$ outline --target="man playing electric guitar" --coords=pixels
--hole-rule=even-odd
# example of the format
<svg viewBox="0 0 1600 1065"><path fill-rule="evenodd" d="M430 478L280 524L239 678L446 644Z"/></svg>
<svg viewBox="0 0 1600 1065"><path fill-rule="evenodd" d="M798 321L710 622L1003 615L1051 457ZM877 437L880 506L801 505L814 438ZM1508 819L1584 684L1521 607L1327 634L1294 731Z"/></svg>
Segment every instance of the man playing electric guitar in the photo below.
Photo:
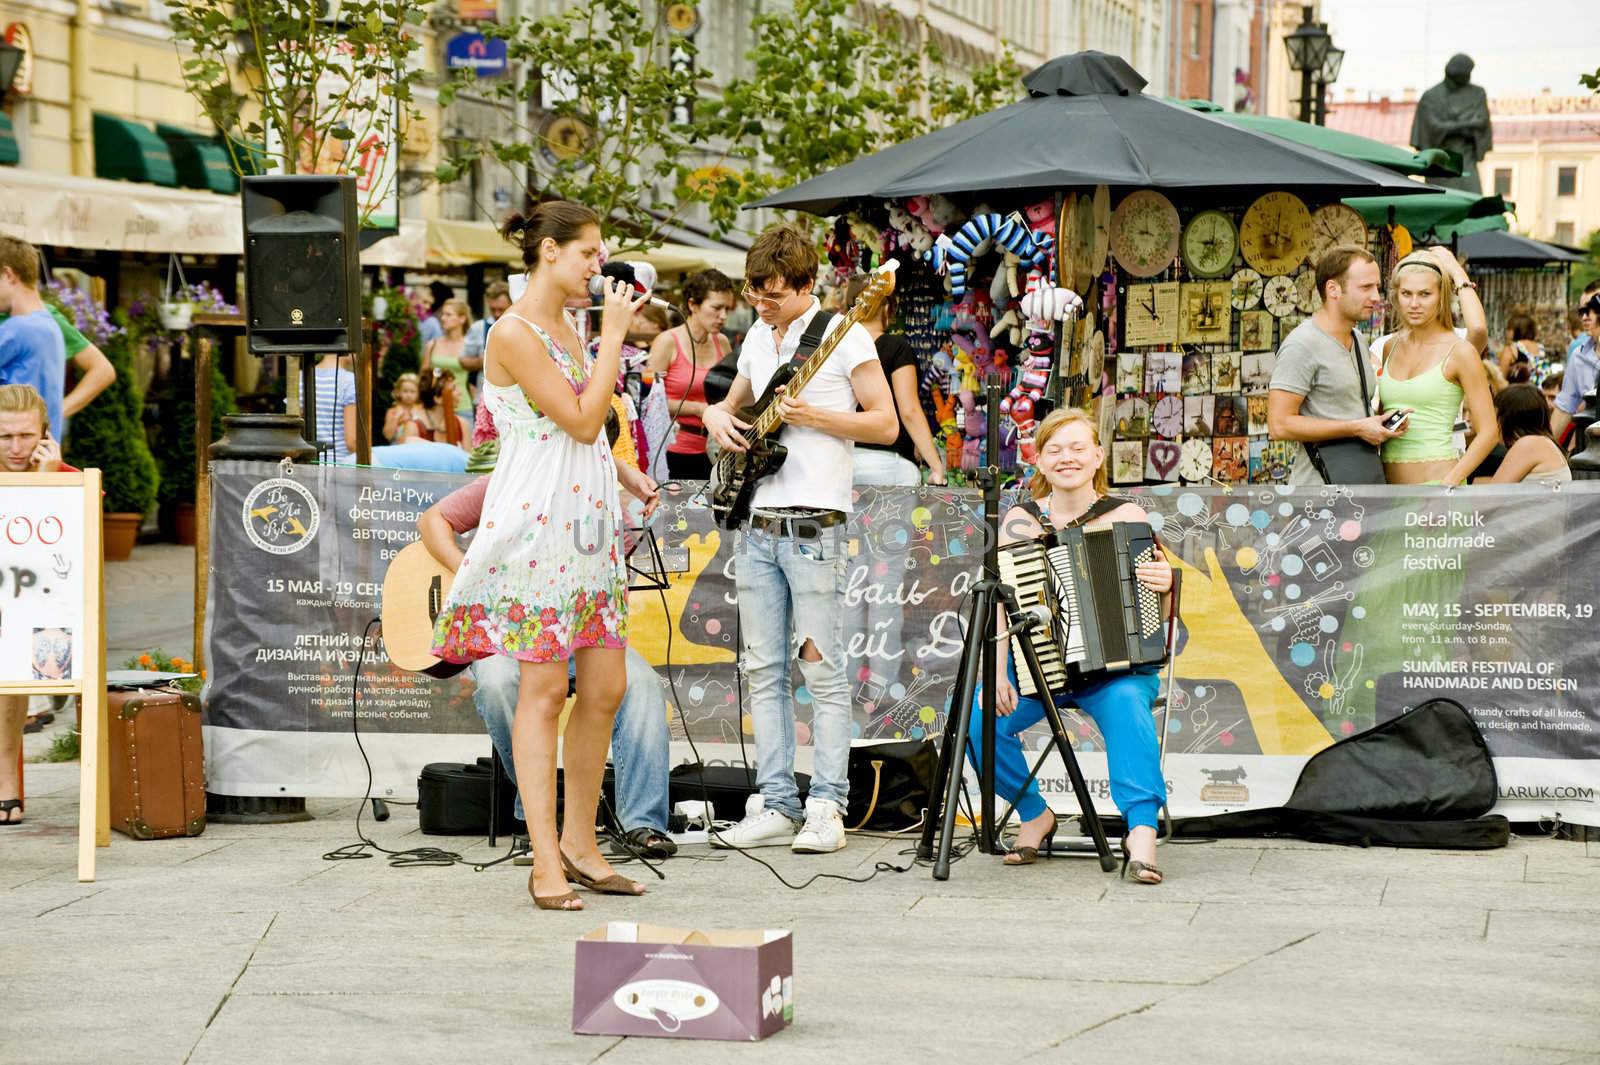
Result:
<svg viewBox="0 0 1600 1065"><path fill-rule="evenodd" d="M763 809L713 838L713 845L742 848L789 844L796 853L822 853L843 849L851 723L843 625L846 578L843 534L852 503L852 442L892 443L899 429L892 396L870 336L860 325L851 325L800 395L782 395L777 404L784 425L779 441L789 451L785 463L756 487L750 519L738 532L735 567L745 668L750 680L750 704ZM811 293L820 262L810 237L790 224L764 230L747 253L745 297L759 315L740 351L737 374L727 396L703 413L705 431L724 449L746 452L749 424L736 416L794 355L820 305ZM808 800L802 812L794 771L796 740L790 674L796 646L798 666L811 699L814 764Z"/></svg>

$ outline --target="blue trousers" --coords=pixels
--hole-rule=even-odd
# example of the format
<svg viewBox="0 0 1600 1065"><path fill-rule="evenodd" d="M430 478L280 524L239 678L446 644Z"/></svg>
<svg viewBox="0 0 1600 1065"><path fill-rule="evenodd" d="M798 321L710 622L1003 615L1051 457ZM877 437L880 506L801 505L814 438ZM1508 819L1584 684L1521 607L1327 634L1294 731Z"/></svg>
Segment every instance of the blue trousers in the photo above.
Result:
<svg viewBox="0 0 1600 1065"><path fill-rule="evenodd" d="M643 657L630 647L626 652L627 687L615 717L610 754L616 773L617 814L625 832L647 827L663 833L667 828L670 749L666 702L660 678ZM474 701L509 776L516 782L511 736L521 672L515 659L498 655L476 661L470 668L475 681ZM520 794L515 801L515 816L521 820L524 815ZM575 659L569 659L569 676L575 675Z"/></svg>
<svg viewBox="0 0 1600 1065"><path fill-rule="evenodd" d="M1129 827L1156 827L1158 814L1166 796L1152 711L1160 681L1156 672L1132 672L1069 690L1057 696L1057 706L1074 705L1093 719L1105 742L1112 799ZM1020 697L1015 711L996 720L995 787L998 801L1015 803L1018 816L1025 821L1041 816L1047 808L1035 779L1022 788L1032 766L1022 746L1021 733L1044 719L1044 704L1036 697ZM982 743L981 687L975 696L966 755L975 769L981 771ZM1008 662L1007 671L1014 686L1017 682L1015 665Z"/></svg>

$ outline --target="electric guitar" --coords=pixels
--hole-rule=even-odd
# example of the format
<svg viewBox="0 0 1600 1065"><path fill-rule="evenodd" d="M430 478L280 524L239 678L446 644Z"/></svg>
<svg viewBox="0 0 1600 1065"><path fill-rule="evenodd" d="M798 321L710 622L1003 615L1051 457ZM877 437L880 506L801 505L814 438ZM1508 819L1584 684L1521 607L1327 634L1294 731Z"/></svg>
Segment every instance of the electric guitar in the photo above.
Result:
<svg viewBox="0 0 1600 1065"><path fill-rule="evenodd" d="M455 574L435 559L420 540L403 548L391 561L385 574L381 606L381 630L386 654L395 666L408 671L425 673L440 679L451 677L467 668L467 664L447 662L433 655L434 623L442 610Z"/></svg>
<svg viewBox="0 0 1600 1065"><path fill-rule="evenodd" d="M852 325L879 315L882 303L894 290L894 272L899 263L891 259L874 271L869 282L854 304L817 348L801 362L790 361L777 368L758 401L738 412L737 417L752 427L741 434L749 449L744 452L723 451L712 466L710 505L717 525L729 531L736 529L748 518L756 485L763 479L781 468L788 452L777 440L784 426L778 412L777 393L782 387L787 395L798 395L825 363Z"/></svg>

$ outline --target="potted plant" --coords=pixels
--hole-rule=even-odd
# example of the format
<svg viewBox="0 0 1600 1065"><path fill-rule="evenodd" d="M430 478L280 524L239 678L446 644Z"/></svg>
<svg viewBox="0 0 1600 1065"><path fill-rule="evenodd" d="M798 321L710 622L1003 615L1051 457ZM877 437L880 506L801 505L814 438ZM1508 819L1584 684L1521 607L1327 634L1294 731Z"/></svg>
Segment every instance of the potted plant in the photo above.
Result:
<svg viewBox="0 0 1600 1065"><path fill-rule="evenodd" d="M127 332L120 329L102 340L87 333L99 345L116 372L116 378L105 391L73 418L66 442L65 460L76 467L101 469L104 498L104 551L107 561L125 560L130 556L143 518L154 503L161 475L145 440L141 419L142 400L135 381L132 349Z"/></svg>
<svg viewBox="0 0 1600 1065"><path fill-rule="evenodd" d="M212 287L204 281L173 292L165 303L147 299L133 303L128 323L135 350L141 345L169 344L173 354L151 397L162 414L153 431L153 450L161 475L159 495L163 528L170 530L179 544L194 545L196 538L195 501L196 456L195 449L195 361L186 345L211 342L206 336L172 337L167 308L175 298L194 312L232 316L239 312ZM211 442L220 438L224 430L223 417L238 411L235 392L222 373L220 358L213 358L211 366Z"/></svg>

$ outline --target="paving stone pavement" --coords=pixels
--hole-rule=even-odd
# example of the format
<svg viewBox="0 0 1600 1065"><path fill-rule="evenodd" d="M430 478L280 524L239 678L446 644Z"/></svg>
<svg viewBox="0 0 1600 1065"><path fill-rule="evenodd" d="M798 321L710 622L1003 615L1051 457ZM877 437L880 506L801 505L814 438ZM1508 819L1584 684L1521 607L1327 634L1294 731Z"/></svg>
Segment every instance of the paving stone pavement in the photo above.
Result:
<svg viewBox="0 0 1600 1065"><path fill-rule="evenodd" d="M6 988L0 1065L115 1061L118 1065L525 1062L542 1065L754 1061L985 1062L1423 1063L1600 1064L1596 921L1600 918L1600 843L1519 837L1505 850L1473 853L1334 848L1281 840L1167 844L1159 855L1168 883L1148 889L1102 874L1092 861L1065 859L1012 870L983 855L961 859L943 884L922 868L857 884L828 879L794 892L748 858L688 847L639 900L589 896L584 914L538 913L527 900L523 868L392 868L381 860L327 861L324 854L355 839L357 802L311 800L315 821L275 826L210 825L198 839L135 842L115 834L90 885L75 879L77 763L29 765L27 824L0 832L0 969ZM578 1036L570 1032L574 939L611 918L711 928L785 927L795 934L796 1023L760 1045ZM108 628L132 651L141 632L164 637L163 650L187 652L185 551L140 548L157 561L146 578L115 570ZM818 872L863 876L879 862L904 863L906 842L854 836L847 851L822 857L760 852L792 882ZM482 839L421 837L412 810L398 807L389 823L360 825L387 847L446 846L473 862L495 857ZM59 725L27 740L33 755Z"/></svg>

